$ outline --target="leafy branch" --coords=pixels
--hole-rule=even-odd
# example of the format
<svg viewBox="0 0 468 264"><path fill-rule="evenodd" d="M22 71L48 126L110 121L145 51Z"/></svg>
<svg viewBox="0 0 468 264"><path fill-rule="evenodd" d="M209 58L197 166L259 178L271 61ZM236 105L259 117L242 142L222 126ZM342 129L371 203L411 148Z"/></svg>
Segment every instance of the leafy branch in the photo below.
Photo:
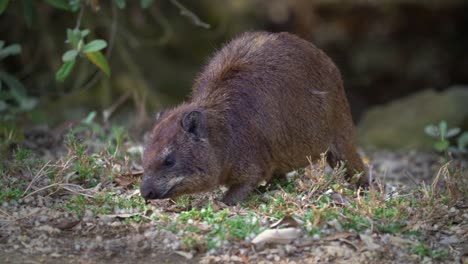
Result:
<svg viewBox="0 0 468 264"><path fill-rule="evenodd" d="M84 39L91 32L87 29L82 30L76 29L67 29L67 40L66 42L70 44L72 48L64 53L62 57L63 64L57 72L56 75L56 79L59 81L64 81L69 75L73 69L76 62L76 58L80 55L84 55L94 64L108 76L110 76L110 68L108 63L104 55L102 54L101 50L107 47L107 41L100 39L93 40L87 43L86 43Z"/></svg>

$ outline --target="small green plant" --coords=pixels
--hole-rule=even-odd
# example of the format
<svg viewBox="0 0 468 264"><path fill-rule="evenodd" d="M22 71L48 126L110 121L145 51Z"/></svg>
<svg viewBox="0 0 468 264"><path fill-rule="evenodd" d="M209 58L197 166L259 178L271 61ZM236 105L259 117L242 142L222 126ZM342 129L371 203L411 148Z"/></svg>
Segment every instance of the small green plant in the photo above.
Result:
<svg viewBox="0 0 468 264"><path fill-rule="evenodd" d="M423 257L429 257L435 259L442 259L447 257L448 255L448 250L443 248L441 249L432 249L424 243L420 242L419 244L412 248L411 252Z"/></svg>
<svg viewBox="0 0 468 264"><path fill-rule="evenodd" d="M105 214L115 214L116 209L129 211L136 212L143 212L147 209L145 204L143 198L139 197L123 197L116 193L110 192L97 194L93 197L86 197L82 195L75 195L71 198L70 198L65 206L70 211L75 213L79 217L83 217L86 210L91 211L94 215ZM127 219L130 222L140 222L147 219L145 219L140 216L136 215Z"/></svg>
<svg viewBox="0 0 468 264"><path fill-rule="evenodd" d="M67 147L69 150L69 156L74 158L72 167L76 174L76 177L80 184L82 184L87 187L93 187L97 185L101 180L101 176L104 172L104 169L101 163L99 154L90 154L87 152L88 146L75 137L74 133L69 133L66 140Z"/></svg>
<svg viewBox="0 0 468 264"><path fill-rule="evenodd" d="M18 162L25 162L25 160L31 157L33 153L32 152L30 149L24 148L18 148L14 153L14 157L17 163Z"/></svg>
<svg viewBox="0 0 468 264"><path fill-rule="evenodd" d="M182 241L183 245L187 247L196 246L194 245L205 247L209 249L214 249L220 246L222 241L227 239L236 240L242 240L257 234L261 231L261 226L260 222L255 214L250 213L246 216L230 216L231 212L226 208L220 211L216 212L212 206L209 205L201 209L195 209L182 213L177 219L177 223L170 224L165 228L174 233L179 233L181 230L180 226L184 226L183 230ZM207 224L212 226L209 232L200 228L200 224L205 225ZM204 241L195 243L194 238L198 240L201 235L205 234L206 236Z"/></svg>
<svg viewBox="0 0 468 264"><path fill-rule="evenodd" d="M71 132L75 134L77 134L86 131L90 131L94 134L102 138L105 134L103 129L101 125L96 122L95 120L97 113L96 111L92 111L83 119L80 122L77 126L73 128Z"/></svg>
<svg viewBox="0 0 468 264"><path fill-rule="evenodd" d="M188 195L184 195L177 197L175 200L176 204L182 207L187 208L191 203L194 199L192 196Z"/></svg>
<svg viewBox="0 0 468 264"><path fill-rule="evenodd" d="M442 121L437 125L433 124L426 126L424 130L426 134L434 138L435 139L434 146L433 144L434 149L442 153L448 153L449 150L461 152L465 153L467 151L468 143L468 132L465 132L460 135L461 129L457 127L452 128L448 128L446 121ZM457 140L457 147L452 147L449 140L456 137L458 134Z"/></svg>
<svg viewBox="0 0 468 264"><path fill-rule="evenodd" d="M287 181L289 180L285 177L280 177L282 178L274 178L272 181L272 185L281 189L287 193L292 193L296 190L294 188L295 186L293 181Z"/></svg>
<svg viewBox="0 0 468 264"><path fill-rule="evenodd" d="M244 239L248 237L249 235L258 233L259 232L260 224L258 220L255 216L251 215L249 216L251 217L245 217L237 215L237 216L230 218L229 217L226 221L226 228L228 229L228 233L233 237L237 239Z"/></svg>
<svg viewBox="0 0 468 264"><path fill-rule="evenodd" d="M11 200L18 200L22 195L22 191L18 188L11 188L9 189L5 187L0 184L0 189L4 190L0 192L0 204Z"/></svg>
<svg viewBox="0 0 468 264"><path fill-rule="evenodd" d="M178 220L183 222L184 223L188 221L189 220L206 222L211 224L216 223L222 222L228 216L229 212L228 210L223 210L219 212L215 212L212 206L208 204L208 206L202 209L193 209L187 212L182 213L179 217Z"/></svg>

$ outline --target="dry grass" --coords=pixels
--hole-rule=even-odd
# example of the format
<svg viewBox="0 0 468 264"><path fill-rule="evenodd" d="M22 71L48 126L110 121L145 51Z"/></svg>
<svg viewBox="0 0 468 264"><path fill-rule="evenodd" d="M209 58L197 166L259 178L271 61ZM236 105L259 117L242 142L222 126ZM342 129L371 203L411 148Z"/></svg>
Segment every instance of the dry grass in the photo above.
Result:
<svg viewBox="0 0 468 264"><path fill-rule="evenodd" d="M56 202L56 210L70 212L83 223L107 217L124 224L152 226L161 231L167 248L174 250L182 250L191 254L200 253L210 256L243 254L248 257L276 248L275 242L270 248L252 244L252 240L274 223L280 221L273 229L294 228L298 230L297 236L288 244L294 247L294 254L308 256L313 253L308 248L312 245L326 253L336 241L343 250L349 246L358 257L362 251L385 253L395 259L395 250L403 252L413 261L421 261L424 257L447 261L459 260L465 252L453 245L440 243L440 234L449 234L460 241L468 238L466 213L468 192L466 172L450 163L442 164L432 182L419 184L407 190L393 188L380 181L378 173L370 171L377 181L376 187L369 190L353 189L344 179L344 165L333 169L328 168L324 154L319 161L310 161L310 166L283 179L274 181L266 187L266 191L254 193L242 204L230 208L220 202L221 190L193 196L184 196L174 200L155 201L146 205L137 192L138 177L132 177L139 173L131 163L126 150L118 143L118 147L124 155L118 155L116 148L90 153L85 144L72 139L68 144L68 153L56 161L30 162L34 157L25 154L13 161L4 171L6 176L0 180L6 195L2 197L4 203L16 200L21 204L47 196ZM14 223L25 216L15 216L7 206L0 210L0 214L8 218L8 223ZM401 243L406 245L403 249Z"/></svg>

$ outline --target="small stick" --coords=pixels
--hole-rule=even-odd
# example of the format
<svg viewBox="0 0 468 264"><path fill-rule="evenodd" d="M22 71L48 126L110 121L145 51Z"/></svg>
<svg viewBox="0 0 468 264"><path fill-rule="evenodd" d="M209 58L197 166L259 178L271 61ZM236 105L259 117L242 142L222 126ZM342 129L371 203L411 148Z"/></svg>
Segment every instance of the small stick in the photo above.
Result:
<svg viewBox="0 0 468 264"><path fill-rule="evenodd" d="M192 23L197 26L207 29L209 29L211 28L210 24L204 22L200 20L200 18L195 14L179 2L176 0L171 0L171 3L177 7L178 9L179 7L180 15L185 16L192 20Z"/></svg>
<svg viewBox="0 0 468 264"><path fill-rule="evenodd" d="M40 170L34 177L31 181L30 183L24 192L23 192L22 196L24 197L24 196L31 187L33 183L35 183L38 179L38 178L42 176L42 173L47 166L48 166L51 161L49 160Z"/></svg>

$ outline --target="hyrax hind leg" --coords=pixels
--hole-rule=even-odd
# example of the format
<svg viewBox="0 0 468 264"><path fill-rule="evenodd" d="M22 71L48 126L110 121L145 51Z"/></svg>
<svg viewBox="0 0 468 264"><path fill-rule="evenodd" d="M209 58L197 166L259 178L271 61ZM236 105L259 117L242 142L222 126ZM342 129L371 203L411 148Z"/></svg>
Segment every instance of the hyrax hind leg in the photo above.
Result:
<svg viewBox="0 0 468 264"><path fill-rule="evenodd" d="M369 182L365 167L360 156L357 151L355 146L350 138L338 138L332 145L328 154L327 152L327 161L331 167L336 167L340 161L345 163L346 170L346 174L345 176L348 181L352 181L354 183L358 186L367 188L369 186ZM354 179L353 177L359 175L360 175L358 179Z"/></svg>

